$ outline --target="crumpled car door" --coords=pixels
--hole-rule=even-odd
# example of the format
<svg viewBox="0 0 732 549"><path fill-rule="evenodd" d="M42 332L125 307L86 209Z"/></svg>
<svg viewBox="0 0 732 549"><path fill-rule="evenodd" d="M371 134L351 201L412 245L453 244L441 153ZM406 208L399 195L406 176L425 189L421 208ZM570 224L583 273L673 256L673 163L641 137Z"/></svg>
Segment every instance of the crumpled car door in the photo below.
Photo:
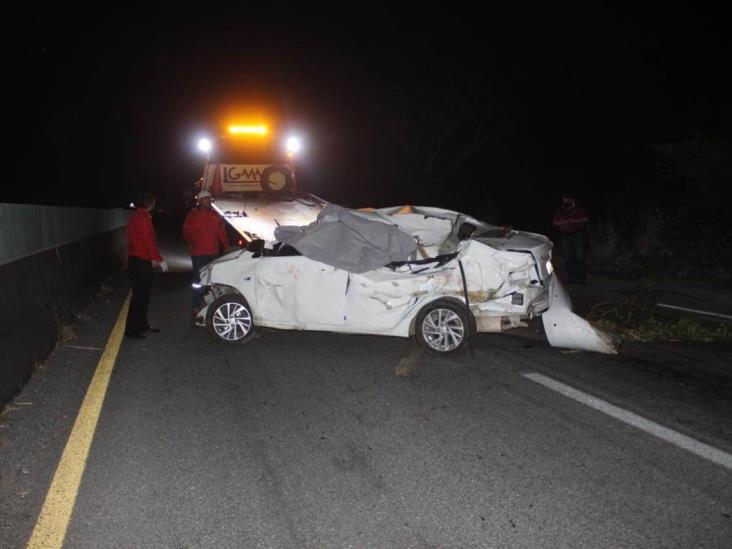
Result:
<svg viewBox="0 0 732 549"><path fill-rule="evenodd" d="M348 278L347 272L301 256L277 257L263 257L257 268L256 278L257 286L257 310L255 314L262 322L291 327L309 329L320 327L336 327L343 326Z"/></svg>
<svg viewBox="0 0 732 549"><path fill-rule="evenodd" d="M404 320L411 315L418 300L416 296L427 294L430 287L427 277L407 273L393 272L386 269L379 269L362 274L351 274L346 306L346 326L352 329L372 333L397 333Z"/></svg>

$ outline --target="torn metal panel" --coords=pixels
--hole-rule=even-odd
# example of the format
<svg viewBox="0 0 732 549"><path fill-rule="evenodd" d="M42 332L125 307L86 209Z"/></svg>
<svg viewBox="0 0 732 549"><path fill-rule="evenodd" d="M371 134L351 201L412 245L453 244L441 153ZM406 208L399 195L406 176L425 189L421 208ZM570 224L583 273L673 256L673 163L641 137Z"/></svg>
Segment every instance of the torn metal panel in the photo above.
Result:
<svg viewBox="0 0 732 549"><path fill-rule="evenodd" d="M453 229L453 222L451 219L434 217L425 217L425 215L416 213L404 213L404 214L389 216L389 221L395 224L403 231L411 235L425 248L441 245L448 237Z"/></svg>
<svg viewBox="0 0 732 549"><path fill-rule="evenodd" d="M476 318L476 331L479 333L499 333L504 331L503 326L503 321L502 317L498 316L484 317L486 316L480 316Z"/></svg>
<svg viewBox="0 0 732 549"><path fill-rule="evenodd" d="M551 296L551 306L542 316L543 324L548 341L552 346L565 348L592 351L607 354L618 354L617 343L611 335L592 326L588 321L573 313L571 299L557 277L553 277L550 288Z"/></svg>
<svg viewBox="0 0 732 549"><path fill-rule="evenodd" d="M312 261L302 255L297 257L265 258L258 262L255 278L256 314L260 322L289 323L306 327L310 325L338 328L344 325L344 316L348 275L346 271L321 263Z"/></svg>
<svg viewBox="0 0 732 549"><path fill-rule="evenodd" d="M278 227L275 231L275 235L278 240L291 246L310 259L354 273L360 273L372 270L395 261L403 261L413 256L417 249L417 243L414 238L378 214L351 210L329 203L320 213L316 222L306 226L288 226Z"/></svg>

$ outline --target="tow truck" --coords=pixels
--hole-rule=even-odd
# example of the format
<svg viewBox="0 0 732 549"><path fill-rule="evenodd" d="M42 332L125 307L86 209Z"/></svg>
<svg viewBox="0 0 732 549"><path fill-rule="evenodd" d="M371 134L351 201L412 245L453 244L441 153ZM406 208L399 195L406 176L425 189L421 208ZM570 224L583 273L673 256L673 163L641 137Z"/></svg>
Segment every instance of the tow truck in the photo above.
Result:
<svg viewBox="0 0 732 549"><path fill-rule="evenodd" d="M255 239L274 240L274 228L280 225L306 225L314 221L326 202L318 197L309 193L300 185L295 173L295 159L301 148L300 139L294 136L284 136L272 131L264 124L230 125L227 133L216 139L201 138L198 143L198 148L207 155L202 177L194 184L193 197L203 190L209 191L214 199L213 205L226 221L232 245L240 247Z"/></svg>

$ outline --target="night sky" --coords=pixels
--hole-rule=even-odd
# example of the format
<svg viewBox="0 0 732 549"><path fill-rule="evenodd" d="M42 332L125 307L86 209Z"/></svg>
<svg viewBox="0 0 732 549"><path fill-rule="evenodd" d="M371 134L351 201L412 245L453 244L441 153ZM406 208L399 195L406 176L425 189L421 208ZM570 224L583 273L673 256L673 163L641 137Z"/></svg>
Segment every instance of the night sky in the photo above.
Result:
<svg viewBox="0 0 732 549"><path fill-rule="evenodd" d="M684 139L695 132L730 139L732 128L728 74L730 42L721 13L702 5L670 3L641 9L631 3L587 2L564 8L556 3L514 3L510 6L485 4L481 12L458 3L400 10L362 3L328 10L308 5L254 10L245 2L234 8L203 3L126 9L35 5L14 18L13 31L5 39L7 137L13 142L6 161L12 168L0 201L102 207L121 207L143 189L158 194L160 207L179 209L183 190L200 175L203 160L194 147L198 136L220 133L224 123L238 114L260 113L301 134L306 144L297 175L311 192L348 206L383 206L406 202L449 207L520 227L538 227L548 219L561 193L571 191L596 210L612 194L636 191L648 196L656 192L651 144ZM433 119L443 125L461 121L444 146L431 180L414 173L404 153L434 131Z"/></svg>

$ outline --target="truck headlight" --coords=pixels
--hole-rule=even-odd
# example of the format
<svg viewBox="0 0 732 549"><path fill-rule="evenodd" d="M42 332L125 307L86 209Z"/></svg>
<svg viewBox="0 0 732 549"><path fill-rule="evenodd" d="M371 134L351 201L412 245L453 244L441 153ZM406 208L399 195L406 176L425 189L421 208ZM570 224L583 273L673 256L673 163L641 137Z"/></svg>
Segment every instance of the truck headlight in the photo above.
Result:
<svg viewBox="0 0 732 549"><path fill-rule="evenodd" d="M546 262L546 270L548 274L548 275L552 275L554 271L551 259L548 259Z"/></svg>

